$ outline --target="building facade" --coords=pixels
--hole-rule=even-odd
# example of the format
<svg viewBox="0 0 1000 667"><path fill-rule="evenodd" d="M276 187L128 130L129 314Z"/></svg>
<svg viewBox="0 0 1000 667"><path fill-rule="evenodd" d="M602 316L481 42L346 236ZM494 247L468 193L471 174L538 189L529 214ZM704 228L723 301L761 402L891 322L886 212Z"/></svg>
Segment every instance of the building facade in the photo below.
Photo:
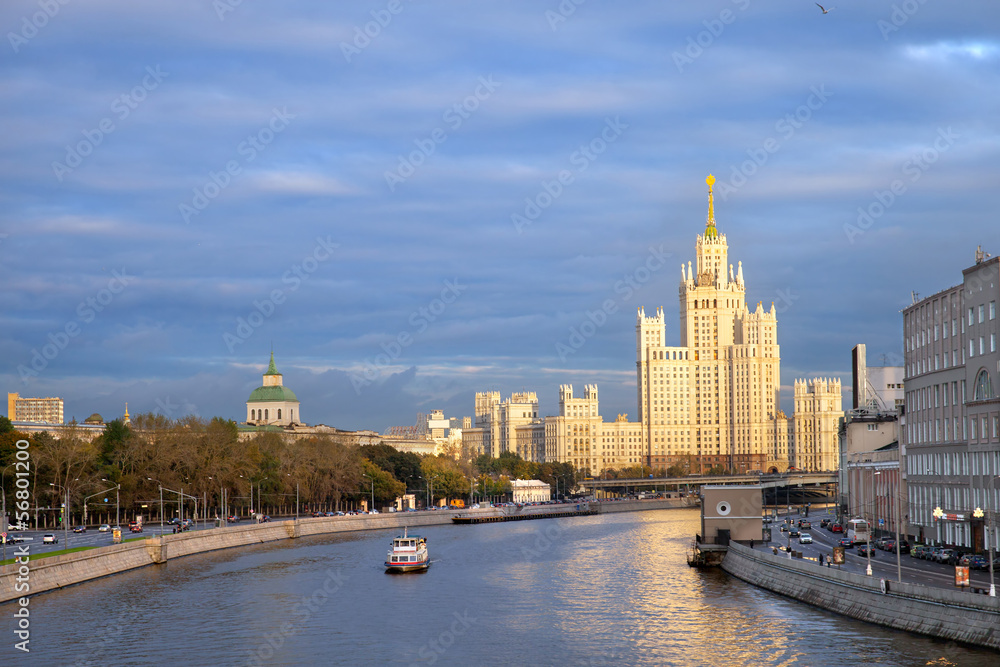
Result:
<svg viewBox="0 0 1000 667"><path fill-rule="evenodd" d="M1000 498L1000 399L996 392L1000 367L1000 353L997 348L998 321L995 307L1000 297L1000 258L988 258L979 250L974 265L964 270L962 283L915 302L903 311L905 376L905 427L902 432L910 520L924 540L979 550L987 546L986 525L997 517ZM994 549L1000 548L1000 542L994 537Z"/></svg>
<svg viewBox="0 0 1000 667"><path fill-rule="evenodd" d="M551 490L550 485L539 480L521 480L515 479L510 482L512 491L513 502L517 503L538 502L544 502L551 499Z"/></svg>
<svg viewBox="0 0 1000 667"><path fill-rule="evenodd" d="M53 424L64 424L64 408L63 399L56 397L36 398L22 397L17 393L8 393L8 419L12 421Z"/></svg>

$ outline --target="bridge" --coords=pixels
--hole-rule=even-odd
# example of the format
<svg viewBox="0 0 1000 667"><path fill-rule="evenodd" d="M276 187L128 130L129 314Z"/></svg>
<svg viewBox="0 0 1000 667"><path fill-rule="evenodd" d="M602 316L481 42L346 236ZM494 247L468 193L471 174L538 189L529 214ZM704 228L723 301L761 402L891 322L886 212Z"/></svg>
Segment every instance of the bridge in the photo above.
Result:
<svg viewBox="0 0 1000 667"><path fill-rule="evenodd" d="M580 485L591 491L610 488L629 487L638 489L665 486L695 486L736 484L743 485L751 484L774 490L782 488L816 486L836 484L838 480L838 472L816 472L795 471L787 473L768 474L720 475L691 475L680 477L659 477L616 479L590 479L582 481Z"/></svg>

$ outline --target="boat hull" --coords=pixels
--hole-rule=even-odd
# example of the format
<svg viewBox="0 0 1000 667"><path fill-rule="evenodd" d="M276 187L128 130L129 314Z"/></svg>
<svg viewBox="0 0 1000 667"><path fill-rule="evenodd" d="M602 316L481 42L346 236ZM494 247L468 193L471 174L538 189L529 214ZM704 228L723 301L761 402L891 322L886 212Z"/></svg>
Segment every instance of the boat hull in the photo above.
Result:
<svg viewBox="0 0 1000 667"><path fill-rule="evenodd" d="M429 567L430 563L429 561L422 561L424 562L402 563L394 563L386 562L385 565L387 572L392 572L401 573L425 570Z"/></svg>

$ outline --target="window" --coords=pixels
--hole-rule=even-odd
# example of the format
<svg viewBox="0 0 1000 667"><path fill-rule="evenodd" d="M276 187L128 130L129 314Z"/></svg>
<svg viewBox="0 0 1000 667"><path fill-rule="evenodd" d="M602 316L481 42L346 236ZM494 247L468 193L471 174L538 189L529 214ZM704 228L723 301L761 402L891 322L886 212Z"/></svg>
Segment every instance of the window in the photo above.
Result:
<svg viewBox="0 0 1000 667"><path fill-rule="evenodd" d="M264 412L264 418L265 420L269 419L268 413L269 411L265 409Z"/></svg>
<svg viewBox="0 0 1000 667"><path fill-rule="evenodd" d="M280 420L281 418L281 409L278 409L277 412L277 419Z"/></svg>
<svg viewBox="0 0 1000 667"><path fill-rule="evenodd" d="M975 351L974 340L970 338L969 343L969 355L970 357L974 356Z"/></svg>
<svg viewBox="0 0 1000 667"><path fill-rule="evenodd" d="M989 318L991 321L995 319L996 313L996 301L991 301L989 305Z"/></svg>
<svg viewBox="0 0 1000 667"><path fill-rule="evenodd" d="M976 385L975 389L974 400L978 401L990 399L994 397L990 378L988 372L984 369L978 373L976 380Z"/></svg>
<svg viewBox="0 0 1000 667"><path fill-rule="evenodd" d="M971 306L968 310L968 314L967 321L970 326L974 323L974 310Z"/></svg>
<svg viewBox="0 0 1000 667"><path fill-rule="evenodd" d="M978 322L982 324L985 320L985 307L982 303L978 307Z"/></svg>

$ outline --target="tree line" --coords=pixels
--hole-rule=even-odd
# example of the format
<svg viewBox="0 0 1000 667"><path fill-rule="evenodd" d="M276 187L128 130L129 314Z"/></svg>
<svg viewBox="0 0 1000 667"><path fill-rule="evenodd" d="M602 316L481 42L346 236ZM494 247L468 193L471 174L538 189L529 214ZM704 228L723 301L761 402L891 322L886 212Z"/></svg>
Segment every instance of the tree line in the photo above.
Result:
<svg viewBox="0 0 1000 667"><path fill-rule="evenodd" d="M252 493L255 508L294 507L297 497L303 513L313 508L340 509L374 498L376 508L386 506L405 493L413 493L421 504L449 499L501 498L509 494L511 479L541 479L561 494L574 487L577 477L571 464L530 463L508 452L495 459L455 449L437 456L401 452L384 443L359 447L350 434L330 434L288 441L278 432L264 432L242 440L235 421L217 418L206 420L191 416L176 420L150 413L135 416L129 425L118 419L107 423L103 433L90 441L72 424L61 428L58 439L48 432L24 434L15 430L9 420L0 416L0 459L8 516L12 515L15 486L16 441L29 441L31 505L54 520L68 490L72 516L81 514L84 497L96 494L89 502L89 512L109 510L103 499L110 496L112 513L117 488L123 521L159 506L160 488L168 490L163 497L176 509L179 493L207 500L208 512L200 511L201 516L220 515L224 511L246 514ZM193 509L191 500L185 500L186 514Z"/></svg>

